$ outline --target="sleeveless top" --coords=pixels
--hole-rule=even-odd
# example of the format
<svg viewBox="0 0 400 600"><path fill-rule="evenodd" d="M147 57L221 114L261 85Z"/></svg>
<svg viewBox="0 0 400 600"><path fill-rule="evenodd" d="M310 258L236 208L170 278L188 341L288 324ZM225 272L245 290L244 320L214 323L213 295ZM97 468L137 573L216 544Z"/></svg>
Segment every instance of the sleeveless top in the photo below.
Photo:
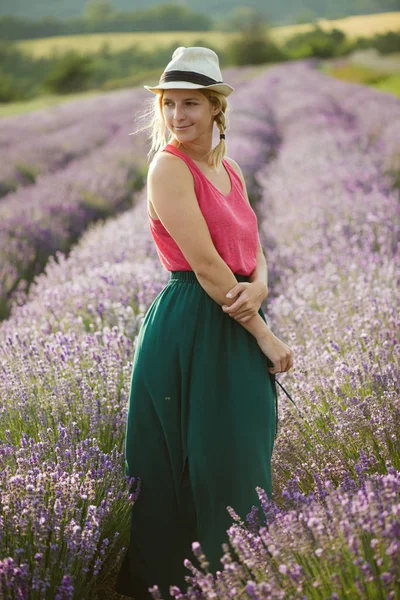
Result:
<svg viewBox="0 0 400 600"><path fill-rule="evenodd" d="M222 194L207 178L193 160L172 145L168 144L161 151L168 151L183 159L193 175L196 196L202 213L208 225L213 242L219 254L234 273L248 275L253 271L256 265L256 257L258 245L258 233L257 218L245 195L240 177L224 158L222 162L231 180L231 191L226 195ZM169 271L181 270L193 271L176 243L164 227L159 219L153 219L148 212L151 231L161 263ZM304 415L283 385L276 379L275 374L270 374L274 384L278 384L294 405L303 419ZM278 401L277 386L272 385L275 401L276 428L275 437L278 431Z"/></svg>
<svg viewBox="0 0 400 600"><path fill-rule="evenodd" d="M246 198L241 180L234 168L224 158L222 163L228 173L231 183L231 191L227 194L222 194L203 173L193 160L173 145L168 144L161 150L172 153L184 160L193 175L195 192L200 209L208 226L212 240L217 251L221 257L234 273L248 275L255 269L258 244L258 228L256 215ZM175 271L182 270L193 271L176 242L168 232L159 219L153 219L148 212L150 228L162 266L168 271Z"/></svg>

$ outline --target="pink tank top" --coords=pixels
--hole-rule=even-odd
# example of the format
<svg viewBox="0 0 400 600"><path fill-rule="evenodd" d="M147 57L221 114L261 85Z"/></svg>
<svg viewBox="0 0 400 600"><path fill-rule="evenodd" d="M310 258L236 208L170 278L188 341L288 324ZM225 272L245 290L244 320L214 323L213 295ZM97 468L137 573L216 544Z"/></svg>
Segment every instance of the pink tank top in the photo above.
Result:
<svg viewBox="0 0 400 600"><path fill-rule="evenodd" d="M183 159L193 175L195 192L200 209L208 226L212 240L217 251L221 257L234 273L248 275L255 269L258 244L258 228L256 215L245 196L241 180L234 168L224 158L223 163L231 181L231 191L226 195L221 193L202 172L190 157L171 144L167 144L162 151L167 151ZM162 265L168 271L175 271L182 270L193 271L177 244L159 219L154 219L148 214L151 232Z"/></svg>

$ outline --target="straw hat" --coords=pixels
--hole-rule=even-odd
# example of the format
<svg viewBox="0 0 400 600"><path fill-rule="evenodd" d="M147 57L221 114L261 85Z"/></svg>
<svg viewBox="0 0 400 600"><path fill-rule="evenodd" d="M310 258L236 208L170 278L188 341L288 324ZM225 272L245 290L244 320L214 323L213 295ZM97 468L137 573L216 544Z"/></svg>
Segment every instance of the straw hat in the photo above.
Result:
<svg viewBox="0 0 400 600"><path fill-rule="evenodd" d="M169 89L212 89L221 93L226 97L235 89L223 82L217 54L213 50L203 47L187 47L181 46L175 50L170 61L162 74L158 85L154 86L143 86L148 90L154 93L158 93L162 90Z"/></svg>

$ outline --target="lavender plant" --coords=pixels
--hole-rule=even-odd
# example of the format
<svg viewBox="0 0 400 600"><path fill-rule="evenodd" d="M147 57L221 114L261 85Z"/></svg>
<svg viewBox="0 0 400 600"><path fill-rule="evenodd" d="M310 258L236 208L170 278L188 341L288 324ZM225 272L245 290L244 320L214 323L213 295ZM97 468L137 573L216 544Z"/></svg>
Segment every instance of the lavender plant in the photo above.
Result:
<svg viewBox="0 0 400 600"><path fill-rule="evenodd" d="M39 177L36 184L8 195L0 204L0 316L7 316L12 302L23 302L32 279L42 270L49 257L58 250L67 252L91 222L100 218L104 218L131 207L133 194L141 177L137 179L145 165L143 140L134 144L126 131L122 130L109 141L80 160L71 162L68 166L56 173Z"/></svg>
<svg viewBox="0 0 400 600"><path fill-rule="evenodd" d="M15 191L20 185L28 185L35 182L38 176L52 173L67 166L69 162L82 157L106 143L122 129L126 134L126 129L133 120L134 113L143 101L145 94L144 90L119 90L88 98L69 101L50 110L46 109L7 118L1 119L0 146L2 157L0 168L0 195L4 195L11 191Z"/></svg>

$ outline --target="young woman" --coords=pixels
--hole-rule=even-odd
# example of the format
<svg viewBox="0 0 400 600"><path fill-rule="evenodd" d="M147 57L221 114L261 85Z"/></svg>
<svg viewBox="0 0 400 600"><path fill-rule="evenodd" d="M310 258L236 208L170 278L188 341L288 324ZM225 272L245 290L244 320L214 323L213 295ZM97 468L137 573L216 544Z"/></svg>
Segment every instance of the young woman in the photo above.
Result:
<svg viewBox="0 0 400 600"><path fill-rule="evenodd" d="M210 564L210 571L221 570L222 543L228 542L227 530L233 521L225 507L230 506L244 519L255 504L262 511L255 486L261 487L272 497L271 461L277 422L275 374L287 371L294 365L291 349L271 332L260 305L267 295L267 266L259 240L256 216L249 203L244 179L239 164L226 156L225 140L227 97L234 89L223 82L217 55L210 49L199 47L179 47L175 51L157 86L145 88L156 94L151 125L154 156L148 174L148 214L151 231L161 263L170 273L170 279L148 309L139 333L134 356L126 434L126 474L141 479L141 490L132 510L129 547L119 573L116 591L139 600L151 598L149 588L157 584L164 599L169 597L169 587L176 584L185 590L185 575L191 574L183 564L185 557L195 561L191 548L192 541L199 541ZM216 124L221 141L212 149L213 129Z"/></svg>

